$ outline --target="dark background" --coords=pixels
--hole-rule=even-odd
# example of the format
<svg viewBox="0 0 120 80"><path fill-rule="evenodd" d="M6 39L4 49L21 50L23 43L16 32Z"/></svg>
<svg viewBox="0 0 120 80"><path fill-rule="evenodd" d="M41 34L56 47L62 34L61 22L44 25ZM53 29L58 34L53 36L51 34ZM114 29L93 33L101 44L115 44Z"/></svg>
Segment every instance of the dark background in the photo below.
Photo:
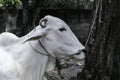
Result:
<svg viewBox="0 0 120 80"><path fill-rule="evenodd" d="M86 46L87 52L85 61L85 65L81 73L80 71L75 79L71 78L71 80L120 80L120 29L120 1L118 0L21 0L21 5L20 2L16 2L12 5L11 2L0 3L4 6L0 7L0 33L7 31L11 32L17 35L18 36L22 36L29 32L30 31L37 25L38 25L39 20L46 15L52 15L60 18L67 22L73 31L82 43L85 44L87 40L87 44ZM4 4L8 4L7 6Z"/></svg>

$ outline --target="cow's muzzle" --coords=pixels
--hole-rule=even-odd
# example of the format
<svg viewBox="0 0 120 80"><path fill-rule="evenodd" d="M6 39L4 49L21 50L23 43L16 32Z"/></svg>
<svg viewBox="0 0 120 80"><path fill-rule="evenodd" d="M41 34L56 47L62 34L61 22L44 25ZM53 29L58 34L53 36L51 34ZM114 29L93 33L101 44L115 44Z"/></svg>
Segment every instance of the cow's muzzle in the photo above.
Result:
<svg viewBox="0 0 120 80"><path fill-rule="evenodd" d="M86 49L81 49L83 50L80 50L76 53L73 55L80 55L82 53L80 52L87 53Z"/></svg>
<svg viewBox="0 0 120 80"><path fill-rule="evenodd" d="M83 60L85 57L85 53L87 53L86 49L81 49L83 50L80 50L76 53L68 56L70 57L70 58L78 60Z"/></svg>

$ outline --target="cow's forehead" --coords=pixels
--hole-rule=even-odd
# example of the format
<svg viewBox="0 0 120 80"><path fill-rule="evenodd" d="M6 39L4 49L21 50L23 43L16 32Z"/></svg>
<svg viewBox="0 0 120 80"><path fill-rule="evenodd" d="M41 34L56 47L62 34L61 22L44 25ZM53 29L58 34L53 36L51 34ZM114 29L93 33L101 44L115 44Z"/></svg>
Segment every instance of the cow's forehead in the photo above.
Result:
<svg viewBox="0 0 120 80"><path fill-rule="evenodd" d="M55 20L60 21L64 21L59 18L52 16L48 15L43 18L45 18L49 20L54 20L57 21Z"/></svg>
<svg viewBox="0 0 120 80"><path fill-rule="evenodd" d="M48 15L44 17L46 19L51 22L51 23L56 24L67 26L68 26L62 19L52 16Z"/></svg>

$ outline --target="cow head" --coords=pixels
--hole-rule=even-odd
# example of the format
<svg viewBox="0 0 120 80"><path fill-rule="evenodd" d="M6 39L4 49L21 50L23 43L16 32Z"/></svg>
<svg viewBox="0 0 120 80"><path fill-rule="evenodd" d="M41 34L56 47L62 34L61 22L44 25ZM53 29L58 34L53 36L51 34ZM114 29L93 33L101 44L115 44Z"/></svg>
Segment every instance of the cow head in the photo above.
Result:
<svg viewBox="0 0 120 80"><path fill-rule="evenodd" d="M83 52L85 49L85 48L79 41L73 33L67 24L62 20L56 17L51 16L47 15L49 16L46 16L40 20L39 24L35 29L35 35L34 35L27 40L28 41L36 40L40 40L41 42L49 53L52 54L50 55L56 57L60 57L71 56L78 55L80 59L83 59L85 57Z"/></svg>

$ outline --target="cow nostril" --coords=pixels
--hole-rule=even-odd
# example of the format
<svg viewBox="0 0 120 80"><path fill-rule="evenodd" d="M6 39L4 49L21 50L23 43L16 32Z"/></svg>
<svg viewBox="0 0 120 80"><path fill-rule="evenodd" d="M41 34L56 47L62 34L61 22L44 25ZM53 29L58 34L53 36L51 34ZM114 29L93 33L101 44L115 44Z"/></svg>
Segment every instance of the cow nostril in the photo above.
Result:
<svg viewBox="0 0 120 80"><path fill-rule="evenodd" d="M85 49L83 49L82 52L87 53L87 50Z"/></svg>
<svg viewBox="0 0 120 80"><path fill-rule="evenodd" d="M74 55L78 55L81 54L82 50L80 50Z"/></svg>

